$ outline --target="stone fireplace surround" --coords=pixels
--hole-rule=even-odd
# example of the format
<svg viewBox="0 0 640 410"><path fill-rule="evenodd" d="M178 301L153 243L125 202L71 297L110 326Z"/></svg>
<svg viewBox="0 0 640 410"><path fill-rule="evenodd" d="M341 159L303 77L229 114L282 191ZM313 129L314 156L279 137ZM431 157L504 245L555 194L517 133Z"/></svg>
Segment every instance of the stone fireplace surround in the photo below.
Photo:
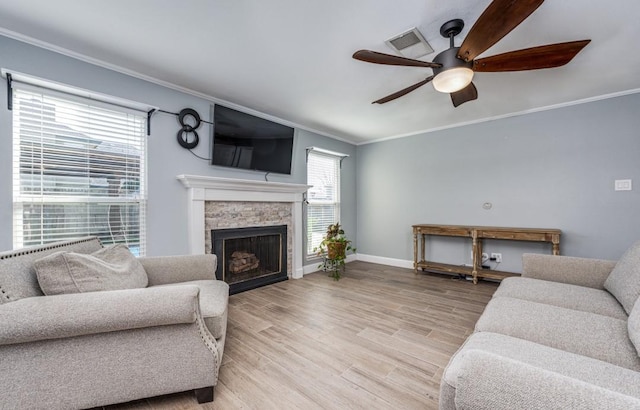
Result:
<svg viewBox="0 0 640 410"><path fill-rule="evenodd" d="M230 227L261 226L280 223L284 220L288 227L288 276L294 278L303 278L303 216L302 207L303 195L310 187L309 185L201 176L183 174L176 177L188 191L188 236L189 250L191 254L211 253L210 229ZM219 217L220 212L230 211L230 217L227 221Z"/></svg>

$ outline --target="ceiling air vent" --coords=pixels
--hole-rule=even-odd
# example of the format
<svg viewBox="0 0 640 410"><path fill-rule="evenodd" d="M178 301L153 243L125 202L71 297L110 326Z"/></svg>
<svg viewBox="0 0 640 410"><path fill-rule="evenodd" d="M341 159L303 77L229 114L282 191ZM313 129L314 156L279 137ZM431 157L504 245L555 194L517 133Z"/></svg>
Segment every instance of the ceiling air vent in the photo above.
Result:
<svg viewBox="0 0 640 410"><path fill-rule="evenodd" d="M424 38L417 28L413 28L391 38L385 41L388 46L405 57L415 59L431 53L434 51Z"/></svg>

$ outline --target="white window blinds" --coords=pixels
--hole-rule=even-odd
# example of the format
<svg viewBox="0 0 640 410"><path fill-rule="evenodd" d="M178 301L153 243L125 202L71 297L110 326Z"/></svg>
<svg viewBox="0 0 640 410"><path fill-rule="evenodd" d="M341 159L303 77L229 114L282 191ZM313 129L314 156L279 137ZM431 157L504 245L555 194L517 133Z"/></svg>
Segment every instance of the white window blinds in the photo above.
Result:
<svg viewBox="0 0 640 410"><path fill-rule="evenodd" d="M329 225L339 222L340 198L340 163L341 157L312 150L308 152L307 169L307 184L312 186L307 193L307 256L312 256L314 248L318 247Z"/></svg>
<svg viewBox="0 0 640 410"><path fill-rule="evenodd" d="M145 255L146 165L146 114L109 104L25 85L15 85L13 92L13 233L15 248L93 235L98 236L104 244L124 243L137 255Z"/></svg>

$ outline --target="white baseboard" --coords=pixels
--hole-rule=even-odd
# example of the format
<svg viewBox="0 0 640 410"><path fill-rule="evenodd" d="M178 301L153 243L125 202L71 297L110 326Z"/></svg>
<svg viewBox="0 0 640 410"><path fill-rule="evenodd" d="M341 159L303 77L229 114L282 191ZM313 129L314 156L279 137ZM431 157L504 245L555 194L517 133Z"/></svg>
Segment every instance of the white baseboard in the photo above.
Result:
<svg viewBox="0 0 640 410"><path fill-rule="evenodd" d="M359 254L351 254L347 256L346 263L352 262L356 260L361 261L402 268L413 269L413 261L409 260L405 260L371 255L362 254L358 253ZM318 266L322 262L318 261L319 262L308 265L303 266L304 275L311 273L316 272L320 270Z"/></svg>
<svg viewBox="0 0 640 410"><path fill-rule="evenodd" d="M321 264L321 260L319 258L318 261L313 263L312 264L303 266L303 274L305 275L311 273L316 272L320 270L319 265ZM357 254L348 254L345 262L348 263L355 261L359 259Z"/></svg>
<svg viewBox="0 0 640 410"><path fill-rule="evenodd" d="M317 262L319 263L314 263L310 265L304 265L303 268L303 275L306 275L311 273L316 272L320 270L317 266L321 263Z"/></svg>
<svg viewBox="0 0 640 410"><path fill-rule="evenodd" d="M409 260L405 260L378 256L372 255L368 255L359 253L355 256L357 256L357 260L367 262L396 267L411 269L413 269L413 261Z"/></svg>

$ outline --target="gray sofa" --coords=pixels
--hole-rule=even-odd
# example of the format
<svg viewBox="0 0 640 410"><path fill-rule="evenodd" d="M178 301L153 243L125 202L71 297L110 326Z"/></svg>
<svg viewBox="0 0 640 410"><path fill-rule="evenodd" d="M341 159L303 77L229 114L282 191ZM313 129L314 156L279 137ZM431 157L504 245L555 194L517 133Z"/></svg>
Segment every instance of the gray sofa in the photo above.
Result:
<svg viewBox="0 0 640 410"><path fill-rule="evenodd" d="M618 262L573 257L524 254L523 259L523 275L503 280L476 325L475 331L451 359L443 374L440 390L440 409L640 409L640 302L636 303L640 290L640 241L630 248Z"/></svg>
<svg viewBox="0 0 640 410"><path fill-rule="evenodd" d="M0 253L0 364L1 408L60 409L87 408L194 389L200 402L213 400L213 388L216 384L224 348L227 320L228 284L215 280L216 255L201 255L139 258L148 276L148 288L44 296L33 268L34 261L59 250L83 254L91 253L102 248L98 238L83 239Z"/></svg>

